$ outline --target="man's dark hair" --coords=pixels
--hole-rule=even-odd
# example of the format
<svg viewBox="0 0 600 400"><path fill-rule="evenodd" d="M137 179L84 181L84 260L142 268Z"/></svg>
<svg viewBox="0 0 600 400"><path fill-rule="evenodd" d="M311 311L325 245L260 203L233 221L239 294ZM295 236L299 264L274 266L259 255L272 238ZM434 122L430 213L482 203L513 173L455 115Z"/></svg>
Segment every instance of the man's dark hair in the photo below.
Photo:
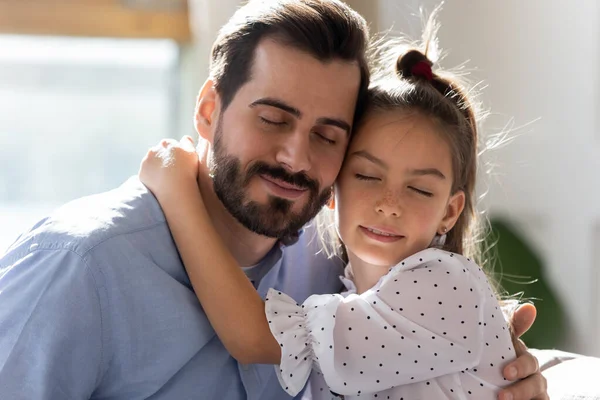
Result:
<svg viewBox="0 0 600 400"><path fill-rule="evenodd" d="M356 62L361 72L361 80L355 116L355 120L359 117L364 107L369 80L369 72L366 54L368 43L368 28L363 17L339 0L279 0L275 1L251 0L237 11L222 29L213 45L211 54L210 73L217 92L220 96L223 110L227 108L239 89L249 80L256 47L262 39L268 37L305 52L324 62L338 59L350 62Z"/></svg>

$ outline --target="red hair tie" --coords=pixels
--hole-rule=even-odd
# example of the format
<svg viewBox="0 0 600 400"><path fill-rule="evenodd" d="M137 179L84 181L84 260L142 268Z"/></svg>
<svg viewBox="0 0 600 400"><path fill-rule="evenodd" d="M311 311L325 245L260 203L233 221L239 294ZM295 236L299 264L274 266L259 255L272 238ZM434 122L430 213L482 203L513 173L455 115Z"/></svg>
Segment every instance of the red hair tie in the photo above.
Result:
<svg viewBox="0 0 600 400"><path fill-rule="evenodd" d="M418 61L411 69L411 74L414 76L424 78L429 81L433 81L433 73L431 67L431 65L425 61Z"/></svg>

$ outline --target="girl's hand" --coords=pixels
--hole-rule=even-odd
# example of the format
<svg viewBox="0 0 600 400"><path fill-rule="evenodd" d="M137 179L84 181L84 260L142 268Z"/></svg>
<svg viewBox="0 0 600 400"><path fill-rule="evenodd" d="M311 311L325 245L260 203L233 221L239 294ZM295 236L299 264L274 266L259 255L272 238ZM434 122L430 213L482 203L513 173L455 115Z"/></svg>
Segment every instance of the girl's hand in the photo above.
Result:
<svg viewBox="0 0 600 400"><path fill-rule="evenodd" d="M198 154L195 149L193 139L188 136L184 136L179 142L173 139L163 139L160 143L149 150L142 161L138 175L141 181L161 202L169 197L175 197L187 188L194 187L197 191L197 181L199 162Z"/></svg>

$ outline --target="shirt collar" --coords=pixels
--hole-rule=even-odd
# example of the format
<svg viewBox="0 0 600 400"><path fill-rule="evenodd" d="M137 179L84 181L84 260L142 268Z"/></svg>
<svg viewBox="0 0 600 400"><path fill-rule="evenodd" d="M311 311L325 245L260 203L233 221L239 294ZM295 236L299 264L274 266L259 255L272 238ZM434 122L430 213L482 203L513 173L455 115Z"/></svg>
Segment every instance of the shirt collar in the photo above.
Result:
<svg viewBox="0 0 600 400"><path fill-rule="evenodd" d="M353 281L353 277L351 265L348 263L345 268L344 271L344 276L339 277L346 289L350 294L355 293L357 293L357 289L354 282Z"/></svg>

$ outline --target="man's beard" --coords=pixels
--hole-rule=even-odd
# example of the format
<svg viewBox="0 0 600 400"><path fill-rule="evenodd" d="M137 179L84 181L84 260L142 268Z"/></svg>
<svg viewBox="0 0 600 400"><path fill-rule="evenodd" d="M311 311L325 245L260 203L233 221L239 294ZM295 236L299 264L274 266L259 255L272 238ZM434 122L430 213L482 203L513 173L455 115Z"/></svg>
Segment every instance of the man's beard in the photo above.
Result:
<svg viewBox="0 0 600 400"><path fill-rule="evenodd" d="M240 160L231 155L227 154L222 144L222 121L218 121L220 125L216 128L213 152L213 187L217 196L229 213L248 230L258 234L273 238L282 238L294 235L308 222L315 217L331 196L330 187L319 193L319 185L317 181L311 179L304 173L291 174L282 167L269 165L259 161L252 163L247 171L243 172ZM260 179L261 174L293 185L297 187L308 191L308 201L299 213L293 213L292 208L295 203L286 199L269 195L266 204L260 204L247 198L247 189L252 178L256 177Z"/></svg>

